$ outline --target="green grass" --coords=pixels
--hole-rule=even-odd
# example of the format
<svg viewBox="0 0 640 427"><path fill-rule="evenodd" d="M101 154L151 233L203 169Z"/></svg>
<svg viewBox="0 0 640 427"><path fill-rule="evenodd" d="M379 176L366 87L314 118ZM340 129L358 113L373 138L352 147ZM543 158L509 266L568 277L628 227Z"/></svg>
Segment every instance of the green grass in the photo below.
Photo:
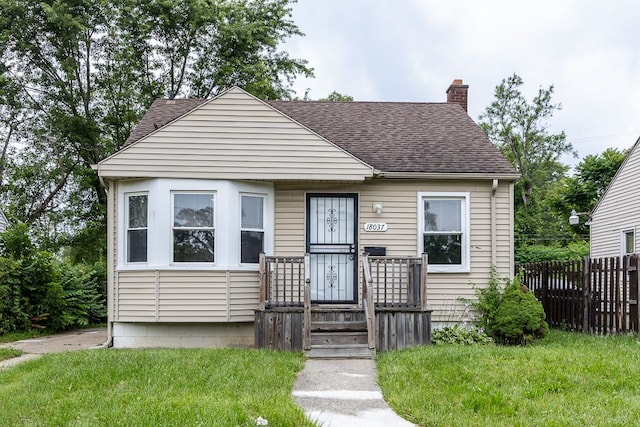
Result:
<svg viewBox="0 0 640 427"><path fill-rule="evenodd" d="M640 342L636 336L607 337L551 331L549 337L537 345L524 347L436 345L380 354L377 359L379 379L384 396L395 411L407 419L421 426L605 426L640 425Z"/></svg>
<svg viewBox="0 0 640 427"><path fill-rule="evenodd" d="M111 349L72 352L47 355L0 372L0 425L23 426L48 425L89 426L255 426L255 419L260 416L267 419L271 426L311 426L300 409L294 404L291 394L297 373L302 369L304 360L301 354L240 349L120 350Z"/></svg>
<svg viewBox="0 0 640 427"><path fill-rule="evenodd" d="M42 335L45 333L42 331L35 330L27 332L15 332L3 335L0 335L0 343L4 343L13 342L26 339L34 338Z"/></svg>
<svg viewBox="0 0 640 427"><path fill-rule="evenodd" d="M20 350L11 348L0 348L0 361L13 358L16 357L20 356L24 353Z"/></svg>

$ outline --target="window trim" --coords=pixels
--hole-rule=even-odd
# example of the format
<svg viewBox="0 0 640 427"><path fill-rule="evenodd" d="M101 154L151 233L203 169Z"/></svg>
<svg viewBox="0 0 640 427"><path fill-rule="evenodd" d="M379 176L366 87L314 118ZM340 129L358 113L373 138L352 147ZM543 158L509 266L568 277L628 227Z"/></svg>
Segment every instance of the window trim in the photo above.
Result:
<svg viewBox="0 0 640 427"><path fill-rule="evenodd" d="M170 254L170 265L175 266L186 266L190 265L213 266L216 264L216 259L218 241L216 234L216 222L218 216L216 212L217 208L217 192L214 190L170 190L170 231L169 236L170 242L169 246ZM192 195L203 194L212 195L213 215L212 227L175 227L175 194L185 194ZM174 242L174 234L175 230L209 230L213 231L214 242L213 253L213 262L206 261L202 262L196 261L175 261Z"/></svg>
<svg viewBox="0 0 640 427"><path fill-rule="evenodd" d="M242 231L259 232L263 233L263 238L262 242L263 246L262 251L264 252L267 245L266 239L267 235L266 230L266 222L267 214L266 216L267 200L267 194L263 193L244 192L240 191L239 194L239 208L240 216L238 238L239 247L238 250L238 258L240 266L254 266L258 264L258 262L242 262ZM254 197L262 199L262 229L254 228L246 228L242 226L242 203L243 197Z"/></svg>
<svg viewBox="0 0 640 427"><path fill-rule="evenodd" d="M255 194L266 195L264 210L264 251L268 256L274 253L275 184L268 182L255 182L231 180L183 178L146 178L119 181L116 191L117 199L115 206L114 231L117 235L116 245L117 251L116 265L117 271L165 270L170 271L182 271L186 270L201 271L258 271L259 264L241 264L239 258L240 194ZM215 193L215 204L215 262L173 262L173 238L172 234L173 214L172 193ZM126 253L125 194L148 193L148 263L126 263Z"/></svg>
<svg viewBox="0 0 640 427"><path fill-rule="evenodd" d="M636 231L635 227L630 227L621 229L621 246L620 248L622 256L630 255L636 253ZM626 240L629 233L633 236L633 245L632 252L627 252Z"/></svg>
<svg viewBox="0 0 640 427"><path fill-rule="evenodd" d="M143 265L148 264L149 260L149 195L148 191L138 191L134 192L128 192L124 193L124 238L123 242L124 262L127 265ZM129 227L130 214L129 203L130 197L136 197L138 196L145 196L147 200L146 227ZM147 240L145 261L129 261L130 252L129 241L129 232L133 230L146 230L146 240Z"/></svg>
<svg viewBox="0 0 640 427"><path fill-rule="evenodd" d="M461 214L461 228L462 226L461 234L462 238L461 249L461 264L441 265L428 264L428 272L433 273L470 273L470 192L418 192L417 197L417 202L418 206L417 213L417 255L421 256L424 250L424 199L447 200L458 200L462 201Z"/></svg>

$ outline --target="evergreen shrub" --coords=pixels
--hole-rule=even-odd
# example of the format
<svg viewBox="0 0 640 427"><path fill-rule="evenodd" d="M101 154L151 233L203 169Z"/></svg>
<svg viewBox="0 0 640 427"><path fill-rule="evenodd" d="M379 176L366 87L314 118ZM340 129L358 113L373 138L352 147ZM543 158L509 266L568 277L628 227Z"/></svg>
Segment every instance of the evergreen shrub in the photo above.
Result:
<svg viewBox="0 0 640 427"><path fill-rule="evenodd" d="M538 338L544 338L548 333L548 325L545 320L546 316L542 305L529 290L526 286L522 285L518 275L513 280L503 279L504 285L500 284L501 280L494 271L487 287L475 288L477 300L471 302L480 314L476 321L477 326L498 343L509 345L526 345Z"/></svg>

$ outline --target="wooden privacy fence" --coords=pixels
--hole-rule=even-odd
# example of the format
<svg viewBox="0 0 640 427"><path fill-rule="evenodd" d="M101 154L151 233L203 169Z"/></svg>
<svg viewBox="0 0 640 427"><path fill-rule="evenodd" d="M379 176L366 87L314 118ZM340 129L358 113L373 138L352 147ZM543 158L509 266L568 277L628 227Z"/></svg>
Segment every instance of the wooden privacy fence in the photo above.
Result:
<svg viewBox="0 0 640 427"><path fill-rule="evenodd" d="M593 259L586 257L580 261L530 263L517 265L516 272L522 273L522 281L536 296L543 306L546 314L547 321L551 327L565 328L589 333L606 334L632 332L640 332L638 296L639 283L638 278L638 255L631 256Z"/></svg>

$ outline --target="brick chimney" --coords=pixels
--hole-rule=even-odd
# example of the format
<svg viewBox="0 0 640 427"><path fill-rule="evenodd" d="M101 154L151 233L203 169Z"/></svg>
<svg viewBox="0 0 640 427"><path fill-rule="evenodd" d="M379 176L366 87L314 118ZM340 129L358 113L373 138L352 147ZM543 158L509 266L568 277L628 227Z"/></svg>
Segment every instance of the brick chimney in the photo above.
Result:
<svg viewBox="0 0 640 427"><path fill-rule="evenodd" d="M449 87L446 92L447 96L447 103L458 103L462 106L465 111L467 111L468 85L464 85L462 79L455 79Z"/></svg>

